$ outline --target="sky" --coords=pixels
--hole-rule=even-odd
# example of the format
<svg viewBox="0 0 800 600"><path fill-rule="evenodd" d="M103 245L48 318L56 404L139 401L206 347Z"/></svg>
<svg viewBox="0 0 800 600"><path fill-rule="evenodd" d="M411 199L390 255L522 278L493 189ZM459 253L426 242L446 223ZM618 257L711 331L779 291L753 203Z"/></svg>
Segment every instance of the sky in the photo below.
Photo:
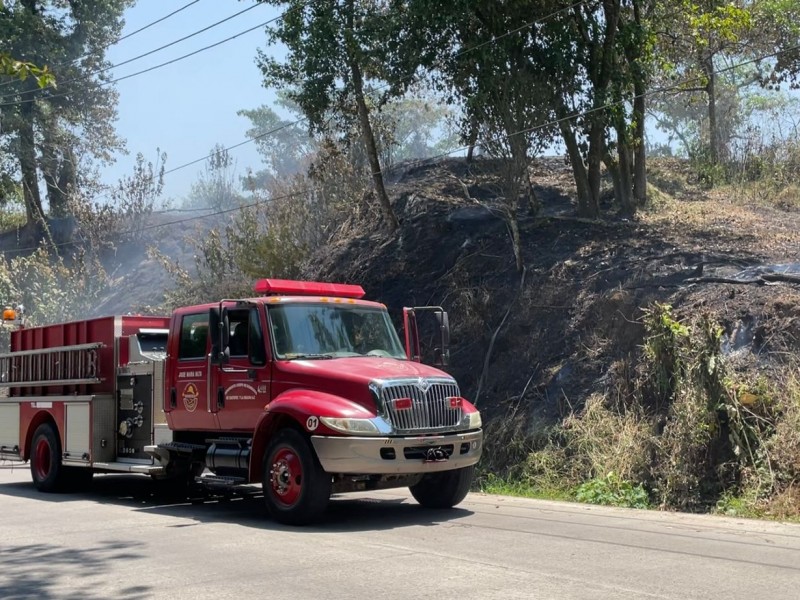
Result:
<svg viewBox="0 0 800 600"><path fill-rule="evenodd" d="M141 152L147 160L156 161L158 148L167 153L166 170L174 168L208 155L214 145L220 143L227 147L245 141L249 122L236 111L274 103L274 91L263 88L261 73L255 61L258 48L267 49L265 29L259 26L254 31L176 63L115 83L119 95L116 131L127 143L128 155L117 154L117 162L101 170L104 182L111 184L132 172L136 154ZM181 12L109 48L106 57L113 64L117 64L195 32L256 4L253 0L200 0ZM115 79L173 59L256 26L280 14L280 9L269 5L259 5L237 17L171 47L112 70ZM139 0L124 14L125 22L122 37L188 4L190 0ZM179 201L189 193L191 185L202 171L205 163L201 162L168 174L165 180L164 197ZM256 167L260 161L252 143L230 151L241 176L249 166Z"/></svg>

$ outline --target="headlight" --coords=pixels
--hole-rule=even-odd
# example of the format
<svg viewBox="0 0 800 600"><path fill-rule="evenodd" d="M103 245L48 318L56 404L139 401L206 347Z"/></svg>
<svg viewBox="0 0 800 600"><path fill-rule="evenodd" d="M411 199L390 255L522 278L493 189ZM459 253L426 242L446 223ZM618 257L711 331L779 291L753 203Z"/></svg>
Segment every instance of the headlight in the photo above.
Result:
<svg viewBox="0 0 800 600"><path fill-rule="evenodd" d="M322 416L320 420L324 425L331 429L342 433L354 435L379 435L380 431L372 419L343 418L327 417Z"/></svg>
<svg viewBox="0 0 800 600"><path fill-rule="evenodd" d="M467 414L466 416L469 418L468 429L476 429L481 428L482 424L481 416L479 411L475 411Z"/></svg>

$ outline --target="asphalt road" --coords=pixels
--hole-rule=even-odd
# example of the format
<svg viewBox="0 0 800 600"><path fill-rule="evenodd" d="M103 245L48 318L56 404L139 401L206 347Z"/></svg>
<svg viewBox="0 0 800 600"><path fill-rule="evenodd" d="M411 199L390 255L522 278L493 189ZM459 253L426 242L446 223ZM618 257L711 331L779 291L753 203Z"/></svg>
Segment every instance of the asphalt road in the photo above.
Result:
<svg viewBox="0 0 800 600"><path fill-rule="evenodd" d="M206 496L189 500L157 495L149 479L132 476L96 476L89 493L44 496L33 489L27 468L0 468L0 599L47 598L101 599L165 598L376 599L393 598L457 599L574 598L800 598L800 526L715 517L617 509L473 494L456 510L436 511L420 508L403 490L336 497L325 521L311 528L288 528L267 520L258 495L229 499Z"/></svg>

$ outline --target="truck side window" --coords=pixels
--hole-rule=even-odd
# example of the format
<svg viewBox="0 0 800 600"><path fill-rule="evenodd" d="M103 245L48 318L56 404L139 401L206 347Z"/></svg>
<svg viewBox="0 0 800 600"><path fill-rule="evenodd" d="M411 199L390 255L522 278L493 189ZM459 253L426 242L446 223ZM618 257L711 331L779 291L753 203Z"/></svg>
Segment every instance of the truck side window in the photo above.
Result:
<svg viewBox="0 0 800 600"><path fill-rule="evenodd" d="M204 358L206 354L208 331L208 313L185 315L182 320L178 359L193 359Z"/></svg>
<svg viewBox="0 0 800 600"><path fill-rule="evenodd" d="M229 347L230 357L248 357L253 365L266 365L266 358L264 342L259 320L258 310L254 308L247 310L228 310L228 317L230 338Z"/></svg>
<svg viewBox="0 0 800 600"><path fill-rule="evenodd" d="M261 327L259 318L258 309L254 308L250 311L249 337L250 341L250 360L253 365L266 365L266 352L264 338Z"/></svg>
<svg viewBox="0 0 800 600"><path fill-rule="evenodd" d="M230 356L235 357L243 357L248 355L249 317L249 311L245 310L228 310L229 330L229 346Z"/></svg>

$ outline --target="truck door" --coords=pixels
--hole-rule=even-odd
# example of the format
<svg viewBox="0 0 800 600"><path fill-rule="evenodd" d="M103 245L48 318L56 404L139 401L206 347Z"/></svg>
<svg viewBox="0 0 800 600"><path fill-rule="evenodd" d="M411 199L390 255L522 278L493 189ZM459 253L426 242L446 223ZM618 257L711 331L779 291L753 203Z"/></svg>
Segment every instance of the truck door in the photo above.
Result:
<svg viewBox="0 0 800 600"><path fill-rule="evenodd" d="M208 310L195 313L187 313L177 317L180 323L173 323L172 335L177 337L177 349L175 342L170 346L167 369L169 384L165 400L165 407L171 427L175 430L213 430L219 428L215 412L211 410L209 399L209 335Z"/></svg>
<svg viewBox="0 0 800 600"><path fill-rule="evenodd" d="M223 321L229 328L228 362L221 367L216 367L216 384L212 401L216 406L218 421L222 430L249 432L253 430L269 399L270 372L264 333L265 329L264 312L257 306L249 305L245 307L224 308Z"/></svg>

